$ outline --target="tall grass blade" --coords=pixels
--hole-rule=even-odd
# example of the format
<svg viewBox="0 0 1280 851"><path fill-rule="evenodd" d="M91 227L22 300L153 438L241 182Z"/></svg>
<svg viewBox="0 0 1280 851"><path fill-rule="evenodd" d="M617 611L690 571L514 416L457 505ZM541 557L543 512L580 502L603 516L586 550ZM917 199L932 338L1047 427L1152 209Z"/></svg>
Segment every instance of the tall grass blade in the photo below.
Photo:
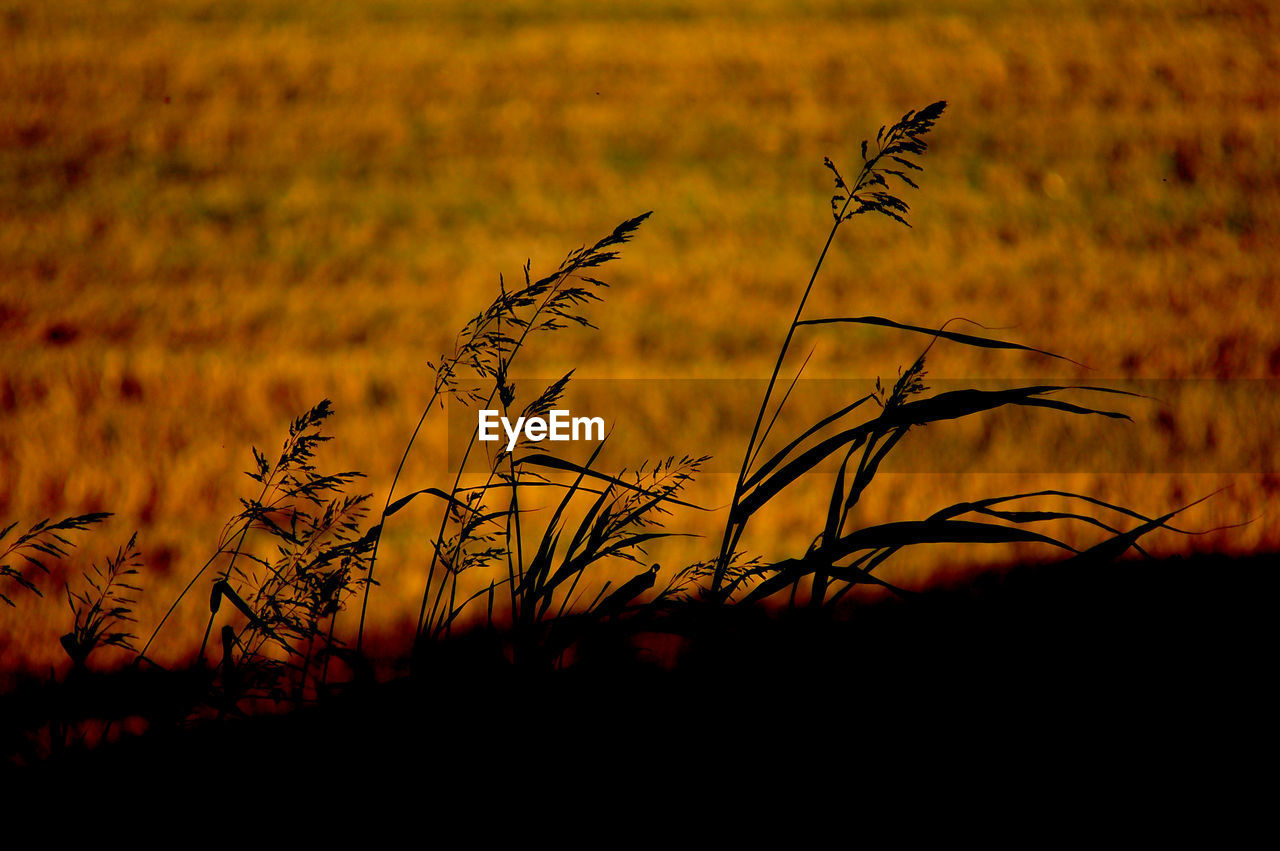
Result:
<svg viewBox="0 0 1280 851"><path fill-rule="evenodd" d="M864 316L860 317L825 317L797 321L797 326L814 326L830 324L850 323L883 326L922 334L932 337L945 339L973 347L993 349L1018 350L1039 354L1071 363L1078 366L1085 366L1067 357L1045 350L1001 340L901 323L878 316Z"/></svg>

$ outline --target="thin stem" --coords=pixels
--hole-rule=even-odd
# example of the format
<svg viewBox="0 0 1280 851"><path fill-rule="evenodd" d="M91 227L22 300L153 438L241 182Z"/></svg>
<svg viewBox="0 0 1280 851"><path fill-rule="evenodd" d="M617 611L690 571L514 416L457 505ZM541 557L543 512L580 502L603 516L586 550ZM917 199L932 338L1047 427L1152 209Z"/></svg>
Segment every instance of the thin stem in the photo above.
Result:
<svg viewBox="0 0 1280 851"><path fill-rule="evenodd" d="M561 285L570 277L582 268L582 261L590 254L582 254L567 267L557 272L557 284L549 287L543 299L525 324L518 339L514 341L507 363L508 367L523 345L529 334L537 325L537 320L550 302L558 293ZM443 542L444 531L447 525L448 513L446 509L441 521L420 609L416 635L420 637L423 633L424 620L427 613L427 605L430 598L430 586L434 576L438 554ZM456 493L469 456L476 443L475 435L471 434L450 494ZM484 403L487 408L498 393L500 380L506 376L505 370L499 380L494 381L494 388ZM492 482L492 472L488 481ZM488 490L488 482L483 490ZM463 542L460 538L459 550Z"/></svg>
<svg viewBox="0 0 1280 851"><path fill-rule="evenodd" d="M748 443L735 487L727 519L720 552L713 577L711 589L712 594L718 593L728 566L729 552L735 515L743 492L742 485L746 477L757 439L772 393L799 320L825 258L841 223L844 210L841 218L836 221L831 230L803 294L778 355ZM852 192L845 205L846 210L852 199Z"/></svg>
<svg viewBox="0 0 1280 851"><path fill-rule="evenodd" d="M407 461L408 456L427 417L439 396L440 389L438 385L423 412L405 448L388 492L386 502L379 521L379 533L375 539L370 558L367 579L362 597L359 625L357 635L356 652L360 653L362 649L367 607L370 591L373 584L374 568L382 535L385 531L387 512L391 504L396 485Z"/></svg>
<svg viewBox="0 0 1280 851"><path fill-rule="evenodd" d="M878 143L880 149L872 159L866 160L855 184L850 188L816 263L779 352L748 443L735 487L712 580L711 591L713 596L718 595L734 551L745 524L735 522L738 505L744 494L744 485L770 399L802 314L817 277L840 226L846 219L849 208L873 171L884 151L897 138L894 132Z"/></svg>

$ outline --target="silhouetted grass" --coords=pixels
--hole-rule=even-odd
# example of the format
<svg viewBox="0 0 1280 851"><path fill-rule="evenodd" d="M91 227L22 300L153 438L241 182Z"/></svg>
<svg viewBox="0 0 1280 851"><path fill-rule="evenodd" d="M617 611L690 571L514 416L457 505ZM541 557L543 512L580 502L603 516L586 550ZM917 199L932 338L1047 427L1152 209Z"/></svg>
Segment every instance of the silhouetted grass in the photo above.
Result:
<svg viewBox="0 0 1280 851"><path fill-rule="evenodd" d="M280 769L289 777L356 778L369 792L411 781L435 807L492 807L500 768L514 757L528 759L530 779L512 805L598 805L615 814L619 801L646 800L673 783L711 784L734 791L775 780L785 786L837 765L892 769L909 785L936 770L986 794L1001 784L1026 785L1036 798L1117 782L1117 799L1127 803L1171 783L1205 806L1205 794L1265 793L1241 767L1265 762L1274 751L1269 607L1278 589L1273 555L1241 558L1207 556L1121 563L1101 576L1058 564L1022 566L901 600L890 598L862 606L851 616L803 607L769 615L755 606L679 612L675 627L689 638L670 664L621 664L615 655L542 676L516 666L483 665L460 635L442 641L437 650L457 664L432 668L430 677L399 677L371 689L350 689L285 715L259 715L191 726L174 722L205 685L196 674L135 668L74 683L38 683L0 699L1 735L54 719L125 719L139 712L152 720L149 732L90 750L76 747L38 766L40 778L64 779L110 768L113 777L190 778L217 784ZM1204 594L1207 582L1233 593Z"/></svg>
<svg viewBox="0 0 1280 851"><path fill-rule="evenodd" d="M63 534L75 531L83 531L111 516L107 511L69 517L53 522L47 518L37 523L11 541L0 555L0 560L11 560L0 565L0 588L5 588L5 592L0 592L0 599L12 608L16 605L8 595L15 587L42 597L42 592L29 572L33 568L41 574L49 575L48 559L58 560L65 557L73 545ZM15 522L0 531L1 542L19 525Z"/></svg>
<svg viewBox="0 0 1280 851"><path fill-rule="evenodd" d="M858 584L875 584L904 593L873 574L875 569L904 548L927 544L1040 543L1096 559L1117 557L1151 530L1168 527L1168 521L1187 506L1156 519L1079 494L1055 490L1016 494L950 506L923 520L894 522L849 530L851 516L885 460L913 428L976 415L1005 406L1040 407L1067 413L1129 420L1128 415L1051 398L1067 390L1135 396L1124 391L1090 386L1037 385L997 391L961 390L927 396L925 361L935 343L942 340L970 347L1021 351L1064 360L1068 358L1026 345L946 330L952 319L935 329L875 316L826 316L805 318L805 308L839 229L857 215L874 212L907 226L908 204L893 191L889 177L911 188L919 188L908 172L924 170L914 159L926 153L924 138L942 115L947 103L941 101L911 112L861 144L862 167L850 184L829 158L824 162L834 177L836 193L831 200L833 224L782 343L745 450L709 588L712 597L725 601L760 579L741 599L748 604L788 590L794 603L800 582L808 579L810 606L837 602ZM765 424L784 363L801 328L843 324L880 326L930 336L931 341L890 387L877 382L873 392L845 404L788 441L756 466L773 426L803 370L803 363ZM738 547L751 519L793 484L834 455L841 458L824 521L805 554L775 563L737 567L743 556ZM1060 497L1127 515L1142 524L1126 533L1091 516L1071 512L1015 510L1008 505L1046 496ZM1062 540L1025 528L1029 524L1070 519L1111 532L1113 537L1082 554ZM878 409L875 416L857 422L864 405ZM977 514L982 520L962 519Z"/></svg>
<svg viewBox="0 0 1280 851"><path fill-rule="evenodd" d="M132 608L143 589L130 583L139 572L141 554L136 549L136 532L122 549L101 568L94 566L83 574L87 587L77 592L66 587L67 601L73 616L73 629L60 639L76 670L85 669L90 654L98 647L114 646L129 651L136 651L131 624L136 623Z"/></svg>
<svg viewBox="0 0 1280 851"><path fill-rule="evenodd" d="M609 333L553 340L556 361L578 373L765 377L824 233L823 153L853 179L860 136L945 92L952 104L933 133L909 233L880 224L844 229L809 309L815 315L876 314L926 325L957 314L1020 328L1003 334L1092 363L1108 378L1257 379L1280 374L1280 330L1269 316L1276 276L1278 92L1263 3L1055 4L1053 14L1032 14L1025 4L876 5L768 0L766 15L721 2L662 6L633 2L581 19L557 2L512 26L503 1L478 20L460 4L382 3L346 24L295 3L288 26L248 6L210 20L207 0L109 3L91 16L67 0L15 0L5 12L6 116L0 187L14 221L0 247L6 280L0 300L0 465L6 474L0 525L109 509L117 515L95 559L139 532L149 571L139 616L147 633L208 553L230 512L240 450L266 442L315 400L333 398L341 469L363 469L380 501L424 399L422 366L488 298L484 285L531 254L541 270L628 215L655 207L596 322ZM1030 417L1022 440L966 441L987 431L981 419L932 433L961 436L947 469L1042 472L1040 457L1067 474L1023 485L983 484L993 478L904 477L900 445L860 502L861 524L926 516L947 501L1056 486L1151 511L1234 481L1232 491L1196 516L1270 513L1277 496L1272 414L1233 423L1205 396L1180 391L1171 406L1124 405L1141 427L1101 430L1144 449L1143 475L1105 475L1128 462L1104 453L1101 465L1038 448L1085 424L1054 416ZM913 336L867 325L800 329L795 356L823 337L804 375L830 377L877 368L890 384ZM1084 379L1061 362L940 343L929 357L929 378L997 375ZM49 596L8 638L7 658L57 664L61 591ZM744 540L750 549L804 552L790 509L757 513ZM396 516L379 558L427 565L432 535L408 535L425 498ZM949 569L952 547L914 547L875 572L892 581ZM1279 527L1263 525L1187 544L1162 533L1159 548L1275 548ZM751 423L671 447L737 466ZM417 614L419 595L392 588L373 590L374 621ZM668 568L711 555L680 540L654 554ZM165 645L198 643L204 617L166 625ZM396 496L438 480L413 462ZM1261 381L1177 383L1244 389ZM993 549L976 547L959 556L971 565Z"/></svg>
<svg viewBox="0 0 1280 851"><path fill-rule="evenodd" d="M451 485L395 493L426 418L449 400L499 410L510 418L547 413L559 403L573 373L529 392L512 377L512 367L540 334L594 326L584 310L606 286L595 270L616 259L650 214L627 219L596 243L570 252L551 274L535 279L526 264L522 282L510 289L500 278L498 295L460 331L453 351L432 364L436 379L375 522L366 525L369 495L349 493L361 472L321 473L316 457L332 406L325 400L294 420L275 460L255 448L249 477L258 487L225 526L211 557L194 575L133 659L133 674L161 668L148 652L182 599L212 570L204 639L185 671L171 671L172 697L158 700L167 723L251 715L262 709L300 709L366 691L373 677L363 650L381 537L401 509L421 496L431 497L440 509L416 623L408 640L415 689L448 688L433 678L458 678L473 688L490 678L599 666L633 672L639 634L667 633L684 642L680 665L698 672L711 660L737 668L762 634L756 605L786 591L796 604L804 585L823 670L861 663L863 634L835 626L845 616L835 608L857 585L880 585L914 598L875 575L876 568L908 546L1035 542L1073 554L1068 571L1090 571L1133 548L1184 509L1152 517L1081 494L1049 489L954 504L923 519L856 527L854 511L888 456L916 429L1015 405L1128 420L1125 414L1057 398L1067 391L1135 395L1086 385L1040 384L998 391L963 390L927 395L925 359L937 342L1062 357L1024 344L872 316L805 316L805 308L839 229L857 215L874 212L906 225L909 206L890 189L889 177L912 188L927 135L946 107L942 101L906 115L861 146L863 165L850 183L828 159L835 182L832 228L788 328L747 444L717 554L669 573L655 595L661 567L647 563L645 545L677 533L663 528L673 506L698 509L679 495L707 458L638 459L633 471L596 469L603 441L583 464L523 441L493 453L482 483L464 487L462 471L477 442L472 432ZM776 391L794 340L804 328L871 324L931 338L921 353L889 386L878 381L864 397L836 402L834 412L767 452L765 447L804 365L778 400ZM63 641L79 680L88 677L87 658L100 645L131 650L135 538L105 568L86 575L90 590L68 593L75 624ZM824 517L816 518L815 538L805 553L769 563L741 546L751 520L832 455L841 458ZM34 553L60 559L70 544L60 533L84 529L107 515L91 514L34 526L5 550L48 572ZM1031 526L1065 519L1105 531L1104 540L1082 551ZM335 626L344 607L362 590L354 648L339 640ZM528 509L534 489L558 492L546 521L536 524ZM1032 510L1025 504L1041 497L1064 498L1083 506L1080 512ZM606 562L635 564L634 574L616 588L597 571ZM49 753L78 741L73 727L55 725L49 732ZM0 577L39 593L33 580L6 564ZM1134 521L1127 530L1084 512L1098 508ZM453 634L465 615L478 642ZM488 578L468 592L467 573ZM933 609L916 607L910 617L929 619Z"/></svg>

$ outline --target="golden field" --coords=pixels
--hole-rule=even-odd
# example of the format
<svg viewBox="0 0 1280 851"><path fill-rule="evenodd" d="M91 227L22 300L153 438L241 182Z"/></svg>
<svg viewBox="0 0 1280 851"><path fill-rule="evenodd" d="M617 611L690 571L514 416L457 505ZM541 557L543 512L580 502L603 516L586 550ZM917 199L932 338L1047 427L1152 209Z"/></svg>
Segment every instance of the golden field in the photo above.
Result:
<svg viewBox="0 0 1280 851"><path fill-rule="evenodd" d="M929 361L930 379L1159 380L1160 401L1126 403L1125 439L1077 462L1047 464L1076 420L1059 414L981 425L936 469L911 463L867 493L866 520L917 518L960 499L1048 487L1080 491L1154 515L1231 486L1181 519L1190 530L1254 522L1198 536L1153 536L1155 551L1280 549L1276 440L1280 418L1280 13L1264 2L940 2L907 11L887 2L515 2L243 3L44 0L0 4L0 528L95 510L115 512L56 573L0 614L0 670L57 662L68 615L60 585L138 533L145 564L139 632L144 636L209 554L249 483L250 445L274 451L292 418L325 397L337 408L322 468L362 470L379 507L433 382L426 363L452 348L455 332L531 259L535 276L644 210L655 213L602 276L614 286L589 312L599 331L576 329L535 340L522 375L644 379L765 377L830 225L827 156L852 173L860 141L907 110L947 99L912 203L912 230L865 216L842 228L807 313L882 316L928 326L961 315L1089 365L938 344ZM388 522L371 613L384 626L416 614L435 516L417 504ZM924 339L880 330L815 331L796 351L811 378L892 378ZM747 436L657 393L647 414L674 454L717 451L717 470L734 469ZM768 556L802 549L819 527L821 481L758 519L746 545ZM1043 553L988 547L966 552L922 548L885 568L905 585L971 563L996 563ZM708 534L654 552L665 567L713 555L724 512L673 517L671 528ZM448 484L439 416L429 441L411 456L399 491ZM162 659L199 639L207 589L201 585L175 617ZM724 506L733 478L716 472L691 493L702 505ZM1124 441L1168 465L1140 474L1124 471Z"/></svg>

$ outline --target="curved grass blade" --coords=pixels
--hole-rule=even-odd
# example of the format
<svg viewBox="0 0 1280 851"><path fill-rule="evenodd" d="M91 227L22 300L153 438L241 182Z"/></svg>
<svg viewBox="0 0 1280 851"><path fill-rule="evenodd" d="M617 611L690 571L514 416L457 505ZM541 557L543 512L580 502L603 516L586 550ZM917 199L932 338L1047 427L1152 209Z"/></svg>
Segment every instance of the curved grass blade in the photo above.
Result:
<svg viewBox="0 0 1280 851"><path fill-rule="evenodd" d="M854 566L836 567L828 563L823 563L811 555L801 559L790 559L772 566L779 572L754 587L750 593L742 600L742 604L751 604L765 599L793 585L804 577L819 570L823 571L829 578L853 584L869 584L883 587L901 596L906 596L911 593L871 574L863 569Z"/></svg>
<svg viewBox="0 0 1280 851"><path fill-rule="evenodd" d="M1039 398L1045 394L1069 390L1094 391L1141 398L1140 394L1115 389L1073 385L1038 385L995 391L968 389L944 392L928 398L910 402L885 410L880 418L893 425L923 425L933 422L955 419L1009 405L1054 408L1068 413L1093 414L1118 419L1132 420L1127 414L1081 406L1069 403Z"/></svg>
<svg viewBox="0 0 1280 851"><path fill-rule="evenodd" d="M789 384L786 391L776 407L768 425L758 439L758 443L748 462L748 468L755 462L784 407L815 350L812 347Z"/></svg>
<svg viewBox="0 0 1280 851"><path fill-rule="evenodd" d="M931 519L940 519L954 517L969 511L980 511L991 506L1017 500L1046 496L1053 496L1078 500L1125 515L1143 522L1151 522L1151 518L1133 510L1087 495L1051 489L1038 491L986 498L981 500L962 502L936 512ZM1164 528L1183 534L1196 534L1192 532L1165 523ZM1221 493L1221 489L1209 495Z"/></svg>
<svg viewBox="0 0 1280 851"><path fill-rule="evenodd" d="M852 443L855 448L872 435L907 426L925 425L932 422L955 419L1008 405L1054 408L1068 413L1089 414L1129 420L1125 414L1039 398L1043 394L1067 390L1088 390L1137 397L1141 394L1108 388L1068 385L1040 385L999 391L971 389L952 391L885 409L879 417L832 436L793 459L739 501L732 520L739 523L749 517L780 491L845 445Z"/></svg>
<svg viewBox="0 0 1280 851"><path fill-rule="evenodd" d="M1175 516L1211 498L1215 494L1210 494L1160 517L1151 519L1129 531L1115 536L1083 551L1067 562L1071 563L1088 561L1103 562L1114 560L1134 545L1139 538L1158 528L1165 527L1166 523Z"/></svg>
<svg viewBox="0 0 1280 851"><path fill-rule="evenodd" d="M1010 543L1033 542L1043 543L1077 553L1073 547L1052 537L1020 528L970 521L927 521L901 521L863 528L823 546L800 559L786 560L773 567L781 572L758 585L743 602L750 602L765 598L808 574L821 570L834 579L849 582L881 585L899 593L907 592L874 576L867 570L853 566L837 567L834 563L860 550L887 550L891 552L876 560L877 565L894 552L906 546L934 543Z"/></svg>
<svg viewBox="0 0 1280 851"><path fill-rule="evenodd" d="M1066 361L1075 365L1087 368L1087 366L1072 359L1049 351L1001 340L901 323L878 316L864 316L860 317L828 317L797 321L796 326L846 323L882 326L924 334L932 337L945 339L965 345L982 348L1016 350L1031 352Z"/></svg>
<svg viewBox="0 0 1280 851"><path fill-rule="evenodd" d="M602 440L593 450L586 464L582 467L573 483L567 490L557 507L547 527L547 533L553 532L559 526L561 518L572 498L579 490L584 477L590 472L589 468L596 460L604 445ZM603 504L609 492L608 488L599 495L588 515L588 519L581 524L570 545L569 552L573 551L578 541L584 526L589 524L592 518Z"/></svg>
<svg viewBox="0 0 1280 851"><path fill-rule="evenodd" d="M832 423L840 419L866 402L875 398L871 393L817 422L773 456L758 470L746 479L743 485L744 490L752 487L784 460L788 454L810 437Z"/></svg>
<svg viewBox="0 0 1280 851"><path fill-rule="evenodd" d="M996 524L960 520L899 521L861 528L822 547L814 553L834 562L859 550L890 548L932 543L1043 543L1075 553L1080 552L1064 542L1038 532Z"/></svg>
<svg viewBox="0 0 1280 851"><path fill-rule="evenodd" d="M741 524L783 489L847 444L853 444L853 450L861 445L877 428L878 418L832 436L805 451L762 482L741 499L731 513L730 522Z"/></svg>
<svg viewBox="0 0 1280 851"><path fill-rule="evenodd" d="M409 494L397 500L385 509L383 513L384 518L394 515L419 495L429 495L434 496L448 503L461 511L470 513L475 509L440 489L432 487L423 489Z"/></svg>
<svg viewBox="0 0 1280 851"><path fill-rule="evenodd" d="M615 617L622 612L626 605L655 584L658 571L658 565L654 564L646 571L635 576L621 586L587 613L597 618Z"/></svg>

